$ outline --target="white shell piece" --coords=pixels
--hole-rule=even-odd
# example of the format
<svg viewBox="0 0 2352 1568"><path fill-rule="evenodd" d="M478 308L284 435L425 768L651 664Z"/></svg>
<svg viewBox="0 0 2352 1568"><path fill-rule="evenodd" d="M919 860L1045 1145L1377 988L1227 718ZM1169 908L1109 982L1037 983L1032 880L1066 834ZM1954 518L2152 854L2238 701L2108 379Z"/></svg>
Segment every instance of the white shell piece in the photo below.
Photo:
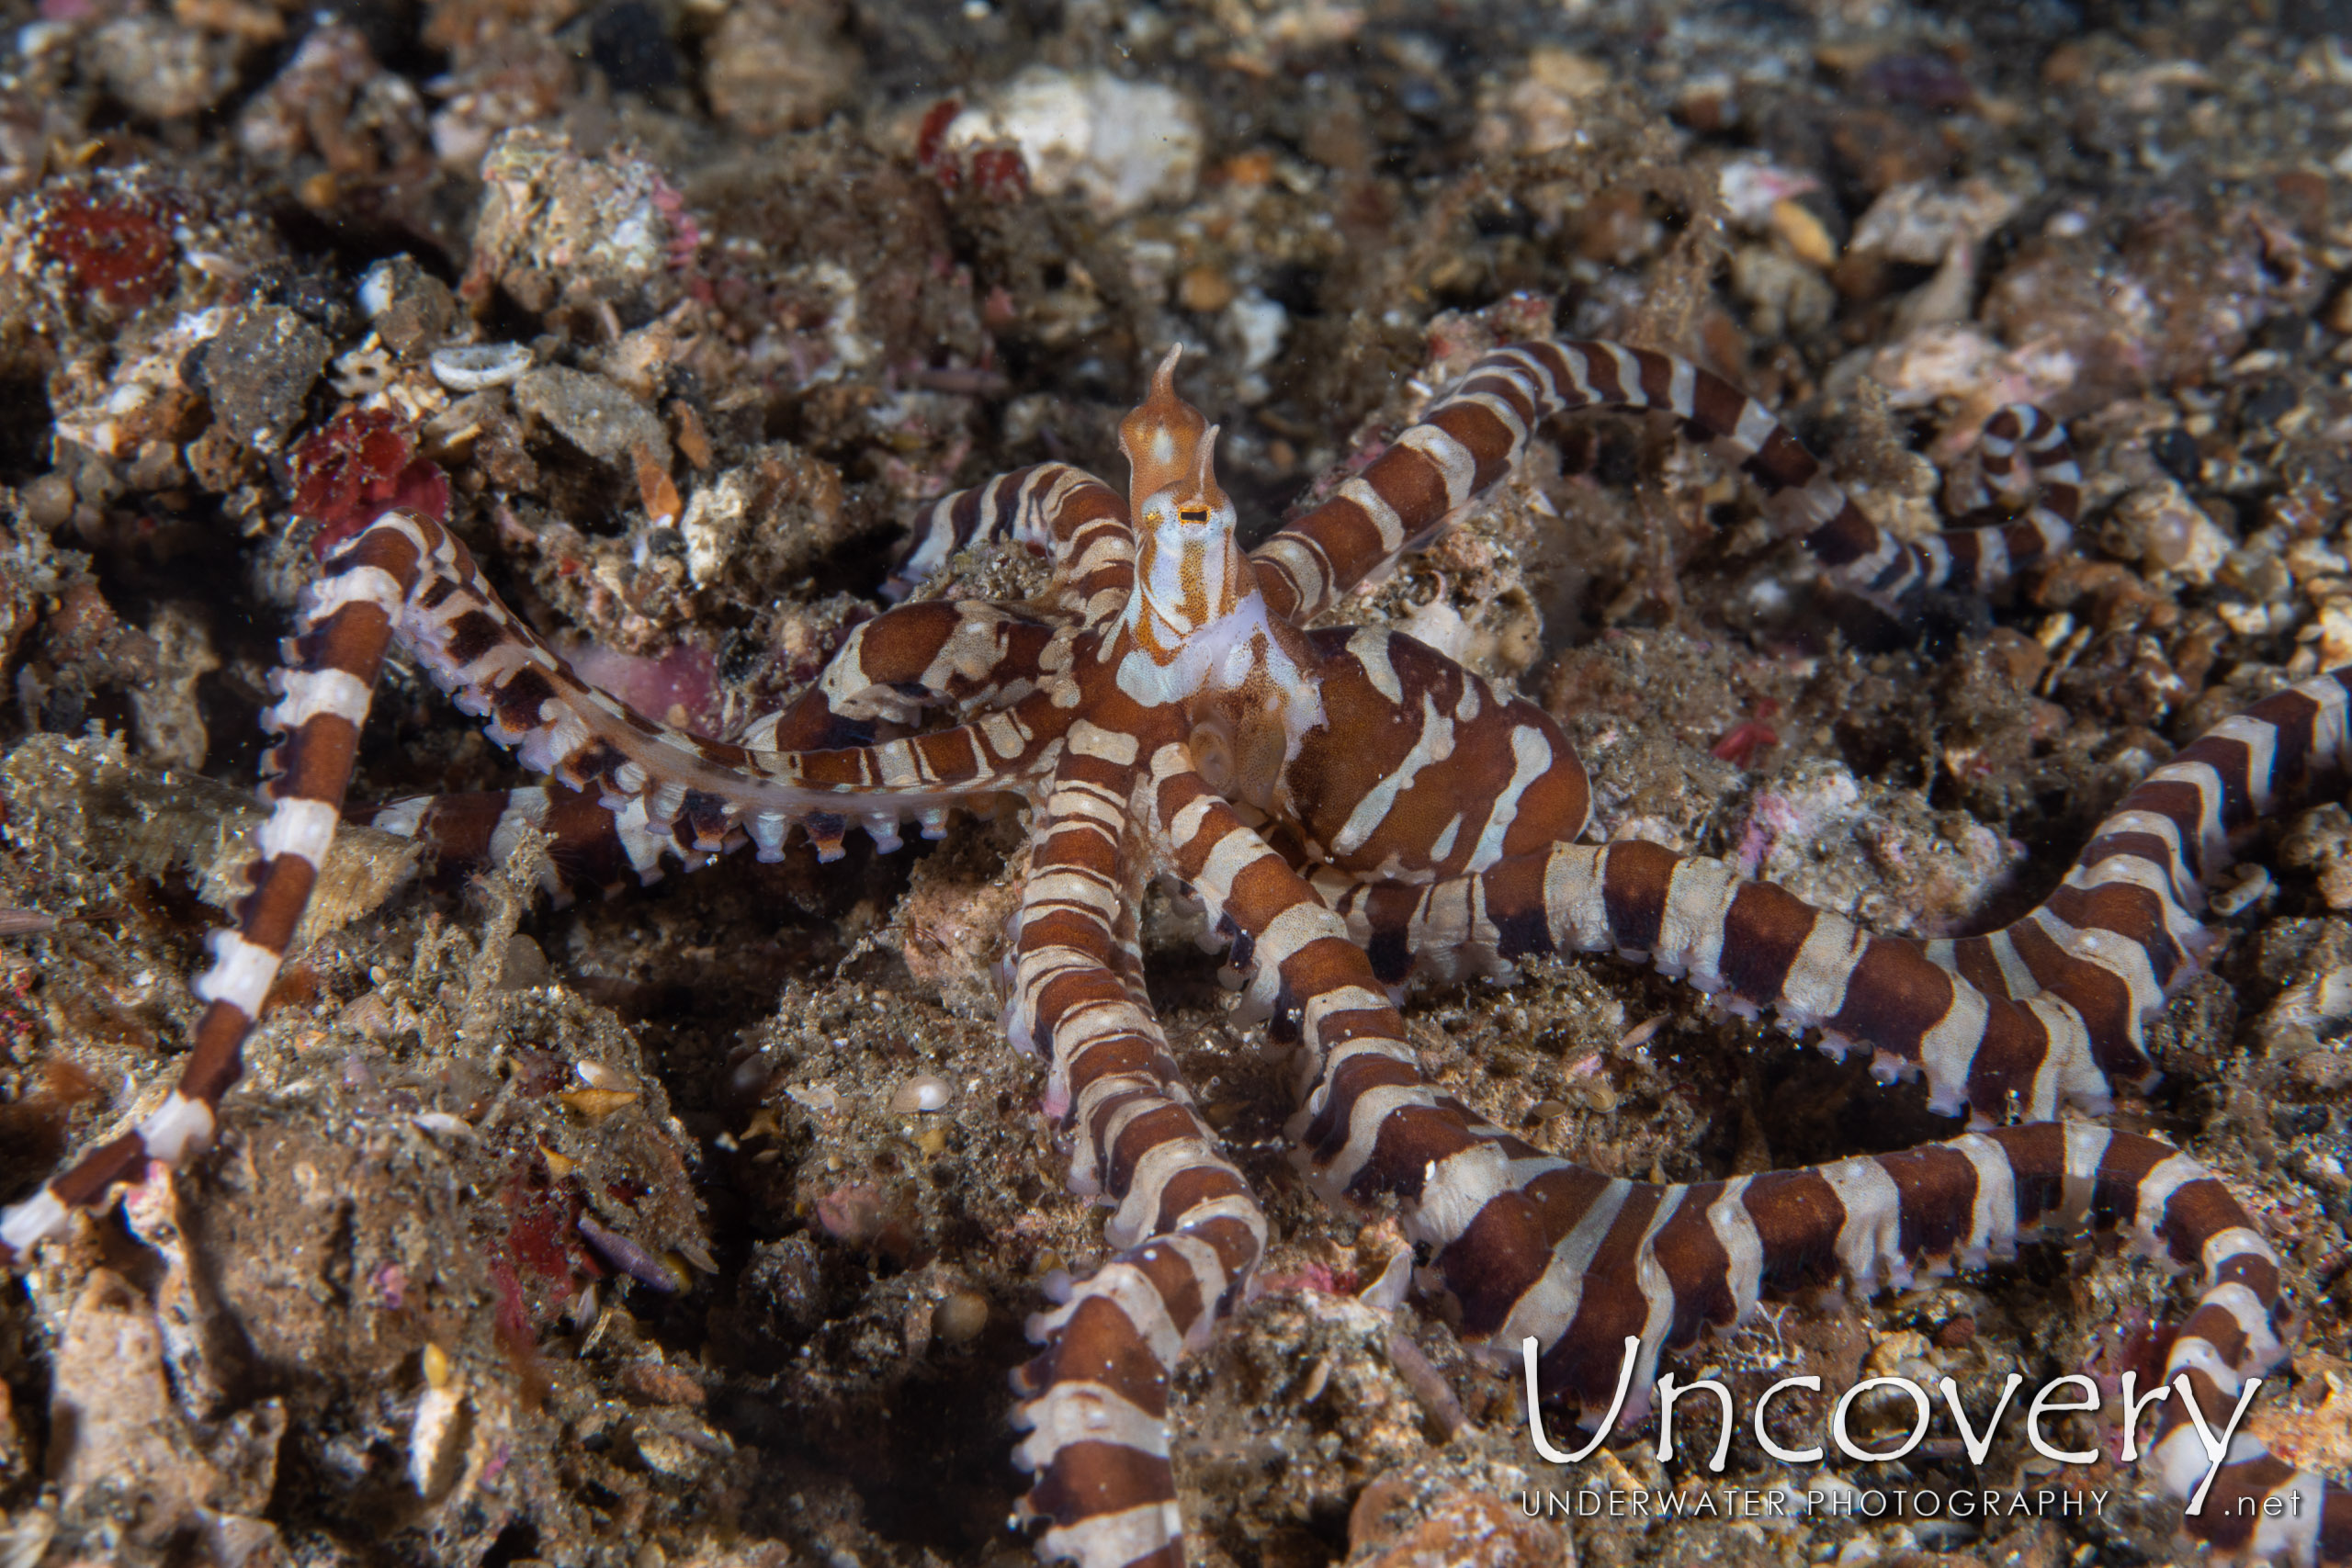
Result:
<svg viewBox="0 0 2352 1568"><path fill-rule="evenodd" d="M531 367L534 356L528 346L510 344L460 345L435 350L428 360L435 378L446 388L453 391L473 392L514 382Z"/></svg>

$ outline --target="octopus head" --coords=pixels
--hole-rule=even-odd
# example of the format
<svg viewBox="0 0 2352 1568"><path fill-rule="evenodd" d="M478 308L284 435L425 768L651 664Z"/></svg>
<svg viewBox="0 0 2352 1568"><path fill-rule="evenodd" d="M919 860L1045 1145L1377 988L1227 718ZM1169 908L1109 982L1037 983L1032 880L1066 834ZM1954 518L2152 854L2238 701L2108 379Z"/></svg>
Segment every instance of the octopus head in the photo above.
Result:
<svg viewBox="0 0 2352 1568"><path fill-rule="evenodd" d="M1171 348L1154 372L1148 397L1120 425L1120 443L1131 464L1130 504L1139 537L1139 585L1166 632L1184 633L1217 621L1231 613L1254 586L1233 539L1236 509L1216 480L1213 457L1218 431L1174 390L1173 374L1182 345Z"/></svg>
<svg viewBox="0 0 2352 1568"><path fill-rule="evenodd" d="M1208 529L1232 527L1234 507L1218 484L1214 470L1214 451L1218 429L1175 392L1172 375L1182 347L1172 345L1152 375L1148 399L1121 422L1120 444L1131 465L1130 505L1139 527L1149 533L1178 526L1205 538Z"/></svg>

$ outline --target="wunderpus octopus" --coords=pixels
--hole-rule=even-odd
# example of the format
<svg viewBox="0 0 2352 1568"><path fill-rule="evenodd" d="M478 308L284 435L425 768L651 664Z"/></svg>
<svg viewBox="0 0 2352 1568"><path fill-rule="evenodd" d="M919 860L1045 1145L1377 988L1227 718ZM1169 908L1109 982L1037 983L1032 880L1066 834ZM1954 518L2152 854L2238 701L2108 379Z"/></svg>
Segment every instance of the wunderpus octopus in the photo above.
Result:
<svg viewBox="0 0 2352 1568"><path fill-rule="evenodd" d="M2105 1111L2110 1083L2153 1077L2142 1031L2213 942L2197 917L2233 833L2346 761L2348 670L2304 681L2211 730L2130 791L2042 905L1998 932L1947 942L1881 938L1713 861L1634 840L1589 846L1586 774L1550 716L1397 632L1303 626L1497 483L1545 417L1589 407L1670 411L1728 450L1835 584L1890 608L1925 586L1986 588L2067 543L2079 479L2063 430L2030 408L2004 411L1984 433L1983 465L2002 502L1917 545L1876 528L1761 405L1679 357L1607 344L1538 340L1485 356L1359 478L1246 554L1213 465L1216 430L1175 393L1171 351L1119 434L1133 472L1126 494L1058 462L1014 472L936 503L892 581L899 595L969 546L1012 540L1052 555L1051 586L1035 601L906 603L860 626L798 702L719 742L654 723L585 683L489 591L463 546L435 520L395 510L334 550L304 599L277 689L257 885L195 987L207 1005L178 1089L135 1130L102 1146L0 1219L0 1258L17 1258L117 1183L202 1153L336 826L374 683L396 640L548 786L394 803L371 820L481 858L518 821L538 825L586 879L673 854L691 864L747 840L773 860L796 825L828 857L854 823L888 850L909 815L934 834L956 803L1009 792L1029 804L1029 858L1007 964L1006 1030L1049 1064L1046 1104L1071 1137L1070 1186L1111 1204L1110 1257L1031 1325L1043 1348L1017 1379L1041 1553L1101 1566L1182 1560L1167 1419L1170 1371L1238 1303L1267 1243L1267 1219L1187 1089L1145 991L1136 904L1148 877L1171 877L1198 900L1247 981L1242 1010L1296 1044L1296 1159L1333 1202L1394 1204L1468 1336L1511 1356L1532 1336L1546 1393L1592 1415L1607 1408L1630 1337L1645 1389L1660 1352L1735 1325L1764 1294L1844 1279L1864 1292L1913 1269L2002 1258L2036 1228L2100 1226L2196 1277L2196 1303L2172 1339L2147 1462L2166 1490L2187 1499L2211 1470L2199 1429L2223 1430L2245 1384L2286 1357L2280 1264L2222 1181L2167 1145L2058 1115ZM1933 1108L1972 1112L1978 1131L1905 1152L1685 1186L1611 1178L1544 1153L1430 1086L1396 1006L1416 967L1462 975L1532 954L1600 949L1645 959L1743 1012L1763 1009L1925 1081ZM2238 1438L2188 1527L2223 1550L2301 1562L2352 1562L2352 1493Z"/></svg>

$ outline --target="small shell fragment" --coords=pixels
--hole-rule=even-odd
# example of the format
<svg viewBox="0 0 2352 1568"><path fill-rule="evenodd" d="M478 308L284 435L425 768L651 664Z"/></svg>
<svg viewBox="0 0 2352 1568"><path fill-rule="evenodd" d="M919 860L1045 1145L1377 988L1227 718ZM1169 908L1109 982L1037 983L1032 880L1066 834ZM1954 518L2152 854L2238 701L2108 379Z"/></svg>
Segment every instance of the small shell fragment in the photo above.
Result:
<svg viewBox="0 0 2352 1568"><path fill-rule="evenodd" d="M574 1112L590 1121L595 1121L637 1101L640 1097L636 1091L595 1088L584 1088L558 1094L556 1098Z"/></svg>
<svg viewBox="0 0 2352 1568"><path fill-rule="evenodd" d="M1466 1417L1446 1378L1439 1372L1409 1336L1392 1330L1388 1339L1389 1361L1430 1421L1450 1438L1464 1425Z"/></svg>
<svg viewBox="0 0 2352 1568"><path fill-rule="evenodd" d="M1415 1254L1408 1246L1391 1254L1378 1275L1359 1292L1359 1299L1378 1311L1393 1311L1403 1303L1411 1285Z"/></svg>
<svg viewBox="0 0 2352 1568"><path fill-rule="evenodd" d="M372 265L362 276L358 288L358 300L365 314L372 321L387 312L394 302L396 276L391 261L388 258Z"/></svg>
<svg viewBox="0 0 2352 1568"><path fill-rule="evenodd" d="M2246 866L2233 885L2211 894L2208 905L2215 915L2225 919L2236 916L2274 892L2275 885L2267 869L2257 864Z"/></svg>
<svg viewBox="0 0 2352 1568"><path fill-rule="evenodd" d="M953 1098L953 1088L944 1079L930 1073L919 1073L908 1078L896 1089L889 1102L889 1110L895 1114L930 1113L944 1110Z"/></svg>
<svg viewBox="0 0 2352 1568"><path fill-rule="evenodd" d="M639 1423L629 1433L637 1454L650 1469L673 1477L694 1474L703 1465L694 1447L674 1435L645 1423ZM634 1561L642 1565L650 1560L641 1551Z"/></svg>
<svg viewBox="0 0 2352 1568"><path fill-rule="evenodd" d="M615 1269L654 1290L673 1294L692 1282L682 1276L683 1271L632 1239L605 1226L585 1212L577 1220L577 1228L602 1259Z"/></svg>
<svg viewBox="0 0 2352 1568"><path fill-rule="evenodd" d="M429 1501L442 1496L457 1481L473 1421L463 1379L458 1375L445 1351L428 1342L423 1359L427 1386L419 1399L411 1424L407 1456L409 1479L417 1495Z"/></svg>
<svg viewBox="0 0 2352 1568"><path fill-rule="evenodd" d="M1625 1032L1617 1042L1616 1048L1621 1053L1639 1050L1662 1032L1670 1020L1670 1015L1661 1014L1640 1022Z"/></svg>
<svg viewBox="0 0 2352 1568"><path fill-rule="evenodd" d="M428 361L434 376L446 389L459 392L480 391L514 381L532 367L532 350L522 344L499 344L461 345L435 350Z"/></svg>
<svg viewBox="0 0 2352 1568"><path fill-rule="evenodd" d="M841 1099L838 1089L830 1083L820 1083L815 1085L788 1087L786 1091L787 1098L795 1102L821 1114L830 1114L841 1109Z"/></svg>

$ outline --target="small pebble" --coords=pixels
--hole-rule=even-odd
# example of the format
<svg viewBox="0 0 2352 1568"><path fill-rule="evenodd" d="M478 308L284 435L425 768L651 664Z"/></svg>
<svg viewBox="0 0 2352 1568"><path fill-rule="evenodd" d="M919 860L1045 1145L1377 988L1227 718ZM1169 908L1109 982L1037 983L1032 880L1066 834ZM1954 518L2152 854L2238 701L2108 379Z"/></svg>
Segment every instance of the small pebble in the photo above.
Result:
<svg viewBox="0 0 2352 1568"><path fill-rule="evenodd" d="M74 486L63 475L52 472L40 476L28 483L21 495L28 519L40 527L52 530L63 525L72 517L77 500Z"/></svg>
<svg viewBox="0 0 2352 1568"><path fill-rule="evenodd" d="M507 384L519 378L533 364L532 351L526 345L503 344L463 345L435 350L428 361L433 373L443 386L454 391L472 392Z"/></svg>
<svg viewBox="0 0 2352 1568"><path fill-rule="evenodd" d="M462 1461L469 1426L464 1382L456 1376L446 1352L428 1343L423 1361L427 1385L412 1416L407 1455L409 1481L419 1496L430 1500L446 1493L457 1479Z"/></svg>
<svg viewBox="0 0 2352 1568"><path fill-rule="evenodd" d="M380 1038L391 1032L395 1021L393 1010L379 993L371 992L356 998L343 1009L337 1018L337 1025L372 1039Z"/></svg>
<svg viewBox="0 0 2352 1568"><path fill-rule="evenodd" d="M996 92L992 107L968 108L948 126L944 139L950 149L985 148L1009 141L1019 147L1030 182L1043 197L1072 192L1087 201L1101 220L1118 218L1161 201L1180 203L1189 199L1197 185L1205 141L1199 110L1184 94L1161 84L1128 81L1105 71L1070 72L1035 65Z"/></svg>
<svg viewBox="0 0 2352 1568"><path fill-rule="evenodd" d="M1800 260L1818 269L1826 269L1838 260L1838 246L1823 221L1800 202L1785 197L1773 204L1769 216L1772 230Z"/></svg>
<svg viewBox="0 0 2352 1568"><path fill-rule="evenodd" d="M2117 500L2112 514L2119 542L2128 554L2135 547L2145 566L2177 573L2195 584L2209 583L2236 544L2175 482L2158 481L2137 488Z"/></svg>
<svg viewBox="0 0 2352 1568"><path fill-rule="evenodd" d="M977 1338L986 1326L989 1314L989 1303L983 1294L967 1287L950 1292L935 1304L933 1313L933 1330L939 1338L953 1346L962 1346Z"/></svg>
<svg viewBox="0 0 2352 1568"><path fill-rule="evenodd" d="M928 1073L922 1073L910 1077L897 1088L888 1104L893 1114L928 1113L942 1111L948 1105L953 1096L952 1087L943 1078Z"/></svg>
<svg viewBox="0 0 2352 1568"><path fill-rule="evenodd" d="M2221 918L2233 918L2275 891L2275 886L2267 869L2257 864L2246 868L2233 884L2212 894L2209 900L2209 909Z"/></svg>
<svg viewBox="0 0 2352 1568"><path fill-rule="evenodd" d="M871 1183L857 1183L833 1189L820 1196L814 1208L820 1226L835 1239L855 1246L865 1246L881 1234L887 1216L881 1192Z"/></svg>
<svg viewBox="0 0 2352 1568"><path fill-rule="evenodd" d="M1220 268L1204 264L1192 267L1183 274L1178 285L1179 299L1186 310L1202 314L1215 314L1224 310L1237 296L1238 290L1229 276Z"/></svg>
<svg viewBox="0 0 2352 1568"><path fill-rule="evenodd" d="M639 1457L651 1469L673 1476L693 1474L700 1466L695 1450L677 1437L649 1425L639 1425L630 1434ZM648 1542L633 1560L638 1568L656 1568L667 1561L654 1543Z"/></svg>
<svg viewBox="0 0 2352 1568"><path fill-rule="evenodd" d="M786 1089L786 1097L795 1102L821 1114L831 1114L841 1109L841 1097L838 1089L829 1082L807 1086L791 1086Z"/></svg>
<svg viewBox="0 0 2352 1568"><path fill-rule="evenodd" d="M2176 427L2161 434L2151 443L2151 454L2161 467L2177 479L2186 483L2195 481L2200 470L2202 458L2197 442L2184 430Z"/></svg>
<svg viewBox="0 0 2352 1568"><path fill-rule="evenodd" d="M531 937L518 932L509 938L499 986L503 990L522 990L547 984L551 976L551 968L542 950Z"/></svg>

